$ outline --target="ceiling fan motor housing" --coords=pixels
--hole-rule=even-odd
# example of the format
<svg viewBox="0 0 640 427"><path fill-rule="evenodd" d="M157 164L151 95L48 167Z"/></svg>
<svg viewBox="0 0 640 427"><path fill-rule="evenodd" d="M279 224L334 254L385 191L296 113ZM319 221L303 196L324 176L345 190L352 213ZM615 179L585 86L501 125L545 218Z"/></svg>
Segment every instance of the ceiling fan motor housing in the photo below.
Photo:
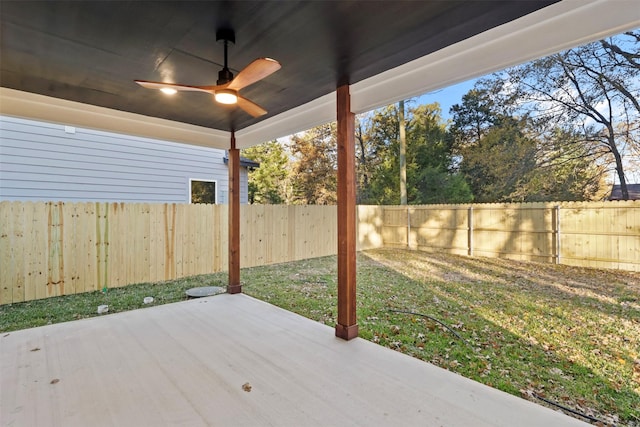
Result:
<svg viewBox="0 0 640 427"><path fill-rule="evenodd" d="M219 71L218 76L217 85L222 85L227 83L234 79L233 78L233 73L226 67L223 68L223 69Z"/></svg>

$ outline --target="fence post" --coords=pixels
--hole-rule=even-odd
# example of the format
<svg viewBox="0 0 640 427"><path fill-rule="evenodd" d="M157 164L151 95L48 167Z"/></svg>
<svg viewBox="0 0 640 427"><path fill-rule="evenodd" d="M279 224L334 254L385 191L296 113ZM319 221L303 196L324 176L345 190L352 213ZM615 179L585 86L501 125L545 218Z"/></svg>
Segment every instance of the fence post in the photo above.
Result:
<svg viewBox="0 0 640 427"><path fill-rule="evenodd" d="M473 225L474 227L473 220L473 206L468 207L468 256L473 256Z"/></svg>
<svg viewBox="0 0 640 427"><path fill-rule="evenodd" d="M555 247L555 251L554 258L555 264L560 264L561 260L560 255L561 251L560 240L560 206L556 205L554 208L554 227Z"/></svg>
<svg viewBox="0 0 640 427"><path fill-rule="evenodd" d="M407 205L406 209L407 215L407 236L406 234L407 242L407 248L411 250L411 219L409 207Z"/></svg>

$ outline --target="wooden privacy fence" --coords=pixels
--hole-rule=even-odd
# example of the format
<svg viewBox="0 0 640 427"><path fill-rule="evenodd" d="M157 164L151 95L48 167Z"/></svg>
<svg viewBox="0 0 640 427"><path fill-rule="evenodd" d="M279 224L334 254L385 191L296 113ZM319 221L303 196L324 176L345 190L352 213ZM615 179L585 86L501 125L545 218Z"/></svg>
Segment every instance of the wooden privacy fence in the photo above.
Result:
<svg viewBox="0 0 640 427"><path fill-rule="evenodd" d="M85 292L143 282L154 282L226 270L228 261L227 205L122 203L4 202L0 204L0 304ZM335 206L280 206L246 205L241 208L241 265L245 267L282 262L335 254L337 249L337 212Z"/></svg>
<svg viewBox="0 0 640 427"><path fill-rule="evenodd" d="M5 202L0 202L0 304L90 291L142 282L154 282L227 270L227 205L216 205L32 202ZM444 251L455 254L511 258L604 268L615 268L640 271L640 202L607 202L603 203L583 203L488 205L358 206L358 249L389 247ZM241 266L246 267L290 261L335 254L337 250L337 211L335 206L244 205L241 209Z"/></svg>
<svg viewBox="0 0 640 427"><path fill-rule="evenodd" d="M426 250L442 251L459 255L499 257L530 261L559 263L568 265L640 271L640 201L617 201L613 202L583 202L453 205L440 205L395 207L382 207L383 224L382 233L384 246Z"/></svg>

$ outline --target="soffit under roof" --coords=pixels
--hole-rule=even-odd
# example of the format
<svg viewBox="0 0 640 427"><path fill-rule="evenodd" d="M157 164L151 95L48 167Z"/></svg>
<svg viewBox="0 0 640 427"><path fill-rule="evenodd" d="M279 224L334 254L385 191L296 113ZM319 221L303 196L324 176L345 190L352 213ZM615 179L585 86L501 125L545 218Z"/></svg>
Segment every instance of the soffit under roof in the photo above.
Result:
<svg viewBox="0 0 640 427"><path fill-rule="evenodd" d="M223 1L195 2L139 1L117 2L87 1L54 1L32 2L2 0L0 7L0 85L7 88L224 131L240 130L329 94L343 83L357 83L545 7L555 1L305 1ZM133 79L157 80L197 85L214 84L222 64L222 45L215 41L216 30L222 26L236 31L236 44L229 49L229 65L235 73L257 57L271 57L281 62L282 70L241 91L243 95L266 108L270 114L256 119L241 111L216 104L207 93L184 93L171 97L138 87Z"/></svg>

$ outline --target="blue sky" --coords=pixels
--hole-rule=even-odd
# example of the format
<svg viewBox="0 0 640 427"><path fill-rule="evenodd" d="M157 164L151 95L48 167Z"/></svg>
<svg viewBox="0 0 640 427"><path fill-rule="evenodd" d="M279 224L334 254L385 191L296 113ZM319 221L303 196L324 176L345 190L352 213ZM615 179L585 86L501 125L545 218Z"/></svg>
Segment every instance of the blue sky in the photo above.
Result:
<svg viewBox="0 0 640 427"><path fill-rule="evenodd" d="M477 79L467 81L442 89L414 98L417 105L430 104L428 103L438 102L442 110L442 118L446 121L451 118L449 111L452 106L461 102L463 96L472 88Z"/></svg>

